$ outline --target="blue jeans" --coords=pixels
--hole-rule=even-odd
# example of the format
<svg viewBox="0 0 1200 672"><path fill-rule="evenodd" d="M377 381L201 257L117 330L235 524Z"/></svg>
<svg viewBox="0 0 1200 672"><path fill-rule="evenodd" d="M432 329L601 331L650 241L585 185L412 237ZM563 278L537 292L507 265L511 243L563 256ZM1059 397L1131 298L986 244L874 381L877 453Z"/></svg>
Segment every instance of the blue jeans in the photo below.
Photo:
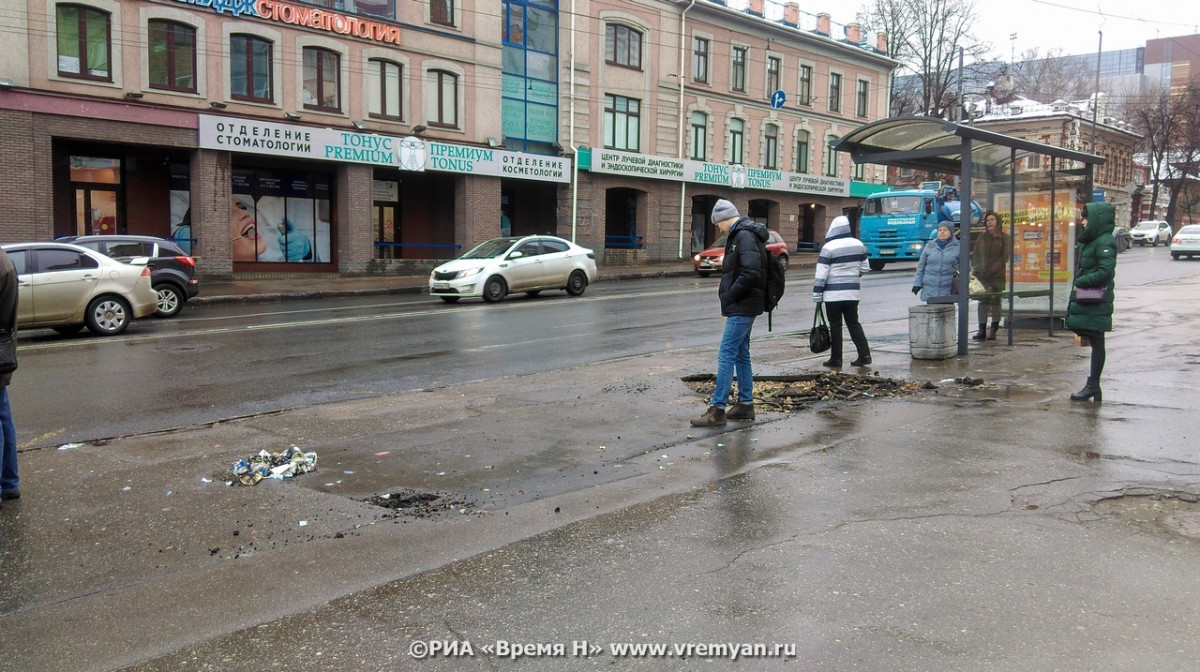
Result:
<svg viewBox="0 0 1200 672"><path fill-rule="evenodd" d="M0 432L4 444L0 448L0 490L7 491L19 490L19 483L17 465L17 437L8 396L7 387L0 387Z"/></svg>
<svg viewBox="0 0 1200 672"><path fill-rule="evenodd" d="M718 351L716 384L711 405L724 410L727 404L735 374L738 381L738 403L749 404L753 399L753 388L750 352L750 338L755 316L728 316L726 322L723 337Z"/></svg>

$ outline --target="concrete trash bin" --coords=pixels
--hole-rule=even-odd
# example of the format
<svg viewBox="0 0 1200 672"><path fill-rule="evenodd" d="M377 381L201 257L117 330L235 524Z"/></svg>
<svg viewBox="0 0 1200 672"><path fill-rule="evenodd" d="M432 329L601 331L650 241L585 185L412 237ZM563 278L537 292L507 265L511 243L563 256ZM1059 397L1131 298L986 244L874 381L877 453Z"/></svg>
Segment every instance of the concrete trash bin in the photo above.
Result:
<svg viewBox="0 0 1200 672"><path fill-rule="evenodd" d="M915 359L929 359L944 360L955 356L957 352L957 331L955 321L956 310L954 304L911 305L909 313L910 354Z"/></svg>

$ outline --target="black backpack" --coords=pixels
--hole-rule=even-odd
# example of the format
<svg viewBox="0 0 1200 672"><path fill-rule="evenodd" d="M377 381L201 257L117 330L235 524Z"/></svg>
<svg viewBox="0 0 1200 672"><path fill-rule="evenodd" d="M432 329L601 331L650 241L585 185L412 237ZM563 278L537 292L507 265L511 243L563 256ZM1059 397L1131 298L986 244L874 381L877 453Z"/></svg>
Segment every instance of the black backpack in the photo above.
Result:
<svg viewBox="0 0 1200 672"><path fill-rule="evenodd" d="M779 258L768 250L760 239L759 244L760 253L764 259L766 284L765 289L765 308L768 315L768 331L772 330L771 317L785 291L786 278L785 269Z"/></svg>

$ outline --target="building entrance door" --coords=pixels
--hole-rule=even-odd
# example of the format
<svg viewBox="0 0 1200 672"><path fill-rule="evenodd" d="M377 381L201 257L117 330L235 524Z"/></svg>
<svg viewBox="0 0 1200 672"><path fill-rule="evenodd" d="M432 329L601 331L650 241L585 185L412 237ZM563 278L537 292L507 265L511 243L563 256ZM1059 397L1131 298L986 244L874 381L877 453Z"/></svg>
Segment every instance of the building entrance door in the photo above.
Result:
<svg viewBox="0 0 1200 672"><path fill-rule="evenodd" d="M76 185L74 190L75 196L75 235L105 235L121 233L125 224L119 220L118 193L117 188L94 185Z"/></svg>

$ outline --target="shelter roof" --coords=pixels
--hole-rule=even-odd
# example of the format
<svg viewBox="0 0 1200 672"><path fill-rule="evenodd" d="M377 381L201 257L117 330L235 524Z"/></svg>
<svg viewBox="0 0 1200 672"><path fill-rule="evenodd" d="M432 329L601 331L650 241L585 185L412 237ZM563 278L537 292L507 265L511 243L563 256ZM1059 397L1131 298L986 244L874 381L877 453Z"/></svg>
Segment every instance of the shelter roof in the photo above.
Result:
<svg viewBox="0 0 1200 672"><path fill-rule="evenodd" d="M932 117L901 116L883 119L857 128L832 143L833 150L849 153L856 163L871 163L947 173L961 173L963 153L969 151L972 166L992 177L1005 171L1015 155L1017 161L1031 154L1040 154L1096 166L1107 161L1103 156L1059 147Z"/></svg>

